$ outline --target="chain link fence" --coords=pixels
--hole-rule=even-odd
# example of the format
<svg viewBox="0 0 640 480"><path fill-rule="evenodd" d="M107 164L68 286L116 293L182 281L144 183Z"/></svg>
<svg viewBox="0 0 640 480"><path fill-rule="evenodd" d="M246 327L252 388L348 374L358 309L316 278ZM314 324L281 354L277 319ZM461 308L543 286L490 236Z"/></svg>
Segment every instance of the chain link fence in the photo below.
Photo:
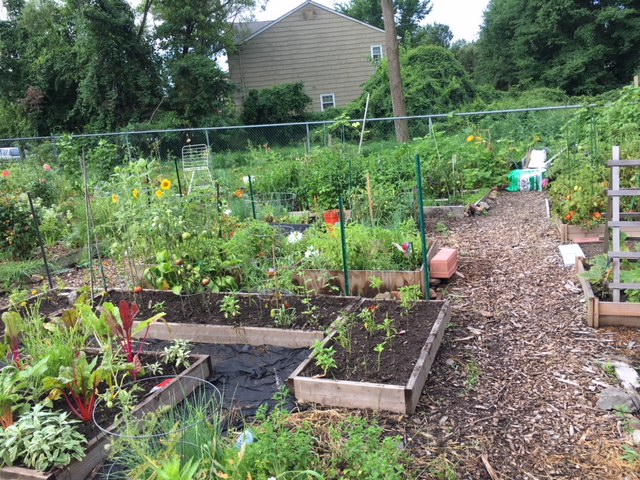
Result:
<svg viewBox="0 0 640 480"><path fill-rule="evenodd" d="M361 145L364 153L396 142L394 122L401 118L381 118L343 122L315 122L249 126L241 126L129 132L22 138L0 139L0 149L17 146L22 157L36 157L42 162L59 162L62 145L74 145L78 151L90 152L98 147L107 148L116 153L119 163L141 158L153 159L163 162L180 161L183 147L190 145L206 145L209 151L211 166L215 170L237 167L251 162L252 153L262 148L302 155L316 148L340 144ZM434 130L449 135L464 132L480 132L493 141L527 142L537 135L540 139L557 138L570 120L575 110L585 106L566 106L511 110L458 113L449 115L429 115L404 118L408 123L411 139L433 135ZM97 160L87 157L89 169L94 168Z"/></svg>

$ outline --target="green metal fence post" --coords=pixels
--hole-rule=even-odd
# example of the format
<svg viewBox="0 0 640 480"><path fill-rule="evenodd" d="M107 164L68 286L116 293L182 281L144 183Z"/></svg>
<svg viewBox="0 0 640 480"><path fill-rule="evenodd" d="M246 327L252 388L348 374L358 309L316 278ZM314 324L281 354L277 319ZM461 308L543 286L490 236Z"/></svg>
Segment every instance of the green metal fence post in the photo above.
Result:
<svg viewBox="0 0 640 480"><path fill-rule="evenodd" d="M340 227L341 233L341 239L343 258L343 268L345 279L345 295L350 297L350 281L349 276L348 257L346 239L346 227L344 215L344 209L343 198L341 194L339 197Z"/></svg>
<svg viewBox="0 0 640 480"><path fill-rule="evenodd" d="M424 291L425 299L430 300L430 291L429 268L427 250L428 252L427 243L423 196L422 184L421 163L420 156L416 154L416 166L417 182L419 206L420 233L422 248L422 254L424 278Z"/></svg>

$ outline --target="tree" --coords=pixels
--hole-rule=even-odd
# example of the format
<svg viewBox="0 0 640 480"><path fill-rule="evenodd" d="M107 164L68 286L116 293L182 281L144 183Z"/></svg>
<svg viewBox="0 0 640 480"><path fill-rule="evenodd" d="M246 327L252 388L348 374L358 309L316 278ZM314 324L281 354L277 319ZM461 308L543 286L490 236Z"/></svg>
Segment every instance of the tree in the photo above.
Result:
<svg viewBox="0 0 640 480"><path fill-rule="evenodd" d="M403 41L412 36L414 32L418 30L419 24L432 10L431 0L393 0L393 6L395 13L395 20L397 33ZM374 26L382 29L384 28L383 13L380 0L351 0L345 3L335 5L336 11Z"/></svg>
<svg viewBox="0 0 640 480"><path fill-rule="evenodd" d="M399 48L397 38L393 6L391 0L381 0L382 4L385 32L385 39L388 57L388 72L394 117L406 117L406 109L401 72L399 53ZM410 141L407 119L398 119L394 121L396 134L397 143L404 143Z"/></svg>
<svg viewBox="0 0 640 480"><path fill-rule="evenodd" d="M403 75L404 91L408 115L420 115L446 113L457 109L475 99L476 90L468 74L452 52L439 46L429 45L423 45L403 52L400 59ZM389 117L392 112L386 59L373 76L363 87L363 91L371 94L369 109L370 117ZM348 114L353 118L361 117L364 111L365 95L349 106Z"/></svg>
<svg viewBox="0 0 640 480"><path fill-rule="evenodd" d="M242 120L244 124L255 125L305 121L306 111L313 100L305 93L303 82L294 83L278 85L260 90L250 90L243 104Z"/></svg>
<svg viewBox="0 0 640 480"><path fill-rule="evenodd" d="M478 68L478 79L502 89L517 85L525 88L538 86L559 87L570 94L594 94L627 84L640 64L637 53L640 46L640 0L564 0L560 2L550 2L542 0L490 0L485 14L478 44L479 63Z"/></svg>
<svg viewBox="0 0 640 480"><path fill-rule="evenodd" d="M155 0L151 6L154 18L158 23L155 33L155 37L165 60L169 76L168 89L169 107L179 113L189 125L194 126L204 121L211 122L222 116L227 109L227 98L231 88L226 75L215 61L215 57L225 48L232 48L234 42L232 25L256 4L256 0Z"/></svg>
<svg viewBox="0 0 640 480"><path fill-rule="evenodd" d="M149 116L160 100L160 78L151 47L143 37L138 36L131 7L125 0L103 0L94 2L87 2L78 12L78 34L76 42L79 72L78 97L74 111L88 125L90 130L98 131L111 130L125 125L132 120L139 120L141 116Z"/></svg>
<svg viewBox="0 0 640 480"><path fill-rule="evenodd" d="M448 25L437 23L432 23L424 26L420 26L409 40L411 46L413 47L424 44L441 46L445 48L450 48L453 37L453 33Z"/></svg>

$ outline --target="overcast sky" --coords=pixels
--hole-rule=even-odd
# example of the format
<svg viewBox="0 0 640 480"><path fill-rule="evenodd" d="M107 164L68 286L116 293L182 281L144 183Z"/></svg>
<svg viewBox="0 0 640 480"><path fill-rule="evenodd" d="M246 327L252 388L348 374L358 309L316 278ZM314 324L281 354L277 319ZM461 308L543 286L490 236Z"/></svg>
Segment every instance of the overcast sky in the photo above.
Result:
<svg viewBox="0 0 640 480"><path fill-rule="evenodd" d="M469 41L476 40L483 18L483 13L489 0L431 0L432 10L422 23L439 23L448 25L454 35L454 40L464 39ZM270 0L265 11L256 11L255 15L258 20L274 20L303 3L305 0ZM318 3L333 8L335 2L331 0L314 0ZM346 4L346 0L337 2Z"/></svg>

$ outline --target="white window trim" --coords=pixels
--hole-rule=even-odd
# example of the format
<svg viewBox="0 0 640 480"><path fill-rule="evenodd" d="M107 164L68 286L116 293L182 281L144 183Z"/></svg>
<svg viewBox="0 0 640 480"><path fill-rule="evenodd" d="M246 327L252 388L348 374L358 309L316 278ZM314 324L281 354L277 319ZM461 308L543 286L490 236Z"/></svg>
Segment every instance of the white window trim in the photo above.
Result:
<svg viewBox="0 0 640 480"><path fill-rule="evenodd" d="M384 57L384 51L382 45L373 45L370 47L371 57L374 61L378 61L383 59ZM375 57L374 54L374 50L375 48L379 48L380 53L379 57Z"/></svg>
<svg viewBox="0 0 640 480"><path fill-rule="evenodd" d="M329 108L335 108L336 106L335 94L333 93L328 93L326 94L321 94L320 97L320 101L321 111L324 111ZM325 109L325 103L329 103L324 101L324 97L329 97L327 96L331 96L333 105L330 107L326 107Z"/></svg>

